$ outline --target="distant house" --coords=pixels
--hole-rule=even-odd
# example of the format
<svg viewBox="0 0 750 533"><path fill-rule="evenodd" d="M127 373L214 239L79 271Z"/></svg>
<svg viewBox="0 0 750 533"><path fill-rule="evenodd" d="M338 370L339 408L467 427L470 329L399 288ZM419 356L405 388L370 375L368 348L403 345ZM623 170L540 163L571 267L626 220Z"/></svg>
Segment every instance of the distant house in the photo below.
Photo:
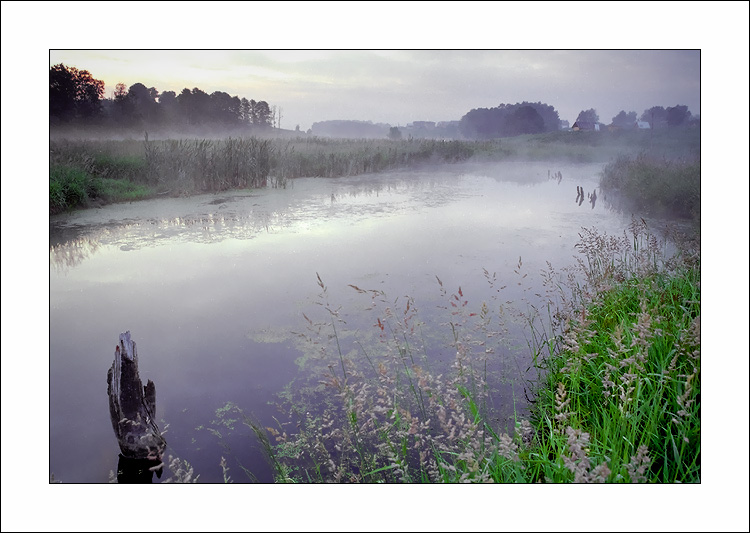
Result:
<svg viewBox="0 0 750 533"><path fill-rule="evenodd" d="M572 129L574 131L600 131L600 126L598 123L585 121L577 121L573 124Z"/></svg>
<svg viewBox="0 0 750 533"><path fill-rule="evenodd" d="M650 129L651 127L649 122L645 121L637 121L636 124L636 128L640 130L643 129Z"/></svg>

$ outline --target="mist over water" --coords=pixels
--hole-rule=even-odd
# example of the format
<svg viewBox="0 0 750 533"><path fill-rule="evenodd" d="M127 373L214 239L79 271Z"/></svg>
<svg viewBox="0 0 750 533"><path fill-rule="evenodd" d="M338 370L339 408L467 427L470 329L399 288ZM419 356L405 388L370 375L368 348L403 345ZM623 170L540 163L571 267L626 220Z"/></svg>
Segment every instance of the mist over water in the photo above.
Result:
<svg viewBox="0 0 750 533"><path fill-rule="evenodd" d="M264 189L113 205L50 218L50 471L63 482L106 482L109 471L116 469L118 448L109 419L105 381L119 334L129 329L139 351L141 380L153 379L157 389L157 419L169 424L167 453L190 461L203 482L221 482L220 456L235 456L262 481L271 481L271 474L253 437L227 437L232 453L218 446L215 436L200 427L209 425L217 410L230 400L268 426L278 414L270 404L285 385L303 375L298 364L306 350L295 334L305 327L304 313L314 320L326 318L319 305L317 275L326 283L328 299L348 322L343 342L373 339L373 324L365 309L369 302L349 286L382 290L390 301L412 296L428 328L437 327L440 280L449 292L460 289L473 306L492 301L484 269L505 286L501 300L522 307L541 290L540 274L550 261L557 268L573 263L580 229L589 226L610 234L620 234L630 222L630 216L610 209L604 200L579 202L579 186L587 195L596 190L601 164L497 163L456 165L346 178L303 178L292 181L288 189ZM511 327L495 362L494 406L500 425L525 406L521 376L530 358L521 327ZM451 356L436 345L427 352L439 364ZM228 464L235 481L246 480L232 461Z"/></svg>

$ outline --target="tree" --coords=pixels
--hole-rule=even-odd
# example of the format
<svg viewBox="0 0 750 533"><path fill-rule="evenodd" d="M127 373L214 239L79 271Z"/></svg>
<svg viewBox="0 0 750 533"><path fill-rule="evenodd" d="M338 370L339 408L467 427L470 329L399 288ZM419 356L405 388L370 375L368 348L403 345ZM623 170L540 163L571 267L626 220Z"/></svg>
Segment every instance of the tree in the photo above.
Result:
<svg viewBox="0 0 750 533"><path fill-rule="evenodd" d="M542 133L545 128L544 120L537 110L528 105L523 105L512 110L505 119L504 127L505 133L512 136L517 135Z"/></svg>
<svg viewBox="0 0 750 533"><path fill-rule="evenodd" d="M402 134L399 128L397 127L391 127L389 131L388 138L394 140L399 140L402 138Z"/></svg>
<svg viewBox="0 0 750 533"><path fill-rule="evenodd" d="M240 119L243 124L252 124L251 110L251 106L250 102L247 98L243 97L240 101Z"/></svg>
<svg viewBox="0 0 750 533"><path fill-rule="evenodd" d="M676 105L678 106L670 107L666 108L666 119L668 126L673 127L682 125L688 122L691 114L687 106L683 105Z"/></svg>
<svg viewBox="0 0 750 533"><path fill-rule="evenodd" d="M64 121L69 121L75 119L89 119L99 114L101 110L101 100L104 93L104 82L96 79L86 70L79 70L73 67L68 67L61 63L50 67L49 77L50 89L50 117Z"/></svg>
<svg viewBox="0 0 750 533"><path fill-rule="evenodd" d="M637 120L637 116L636 112L632 111L627 113L622 109L616 116L612 118L612 124L621 128L625 129L634 128Z"/></svg>
<svg viewBox="0 0 750 533"><path fill-rule="evenodd" d="M178 119L179 110L175 91L164 91L159 95L158 100L159 115L162 121L168 123L175 123Z"/></svg>
<svg viewBox="0 0 750 533"><path fill-rule="evenodd" d="M158 107L156 100L158 96L158 91L154 88L147 88L141 83L136 83L130 87L126 98L132 103L131 111L133 121L143 124L152 124L156 122Z"/></svg>
<svg viewBox="0 0 750 533"><path fill-rule="evenodd" d="M220 123L226 125L232 125L240 120L240 112L241 102L238 97L231 97L227 92L215 91L210 96L210 121Z"/></svg>
<svg viewBox="0 0 750 533"><path fill-rule="evenodd" d="M587 122L595 124L599 123L599 117L595 109L592 108L587 110L582 110L577 117L576 122Z"/></svg>
<svg viewBox="0 0 750 533"><path fill-rule="evenodd" d="M541 133L547 131L558 131L560 124L558 112L551 106L538 102L532 103L524 101L516 104L501 104L497 107L473 109L461 118L458 125L458 130L463 137L471 139L488 139L526 134Z"/></svg>
<svg viewBox="0 0 750 533"><path fill-rule="evenodd" d="M210 110L211 98L208 94L196 87L191 90L185 88L177 97L180 113L185 119L188 124L195 125L203 124L208 121L210 114Z"/></svg>
<svg viewBox="0 0 750 533"><path fill-rule="evenodd" d="M256 103L254 111L254 120L253 124L262 127L270 127L272 124L272 113L270 108L267 102L263 101L260 101Z"/></svg>
<svg viewBox="0 0 750 533"><path fill-rule="evenodd" d="M665 127L667 123L667 113L663 106L655 106L646 110L645 110L641 116L640 120L649 122L652 129Z"/></svg>
<svg viewBox="0 0 750 533"><path fill-rule="evenodd" d="M114 97L115 101L120 100L127 96L127 87L124 83L120 82L116 84L116 85L114 93Z"/></svg>
<svg viewBox="0 0 750 533"><path fill-rule="evenodd" d="M520 104L523 106L530 106L542 117L544 125L543 131L548 132L560 130L560 121L558 112L553 106L539 102L532 103L524 101Z"/></svg>

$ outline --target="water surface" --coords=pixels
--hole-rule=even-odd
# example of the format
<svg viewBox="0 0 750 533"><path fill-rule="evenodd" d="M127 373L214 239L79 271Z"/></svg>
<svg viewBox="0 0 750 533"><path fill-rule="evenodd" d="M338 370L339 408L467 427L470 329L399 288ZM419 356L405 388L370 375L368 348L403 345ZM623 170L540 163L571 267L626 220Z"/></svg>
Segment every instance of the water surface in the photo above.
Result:
<svg viewBox="0 0 750 533"><path fill-rule="evenodd" d="M391 300L410 296L419 304L423 319L429 322L440 302L438 278L449 293L459 288L476 305L491 298L484 269L505 285L502 301L519 302L540 287L539 273L549 261L558 268L572 263L581 227L594 227L611 234L621 233L631 220L601 202L577 201L579 185L587 195L597 187L601 166L539 163L467 164L344 178L308 178L293 180L287 189L265 189L113 205L50 218L50 471L63 482L107 482L109 471L116 469L118 448L109 419L105 378L120 333L130 329L139 351L141 377L156 382L158 418L167 423L168 452L190 461L203 482L221 482L220 456L232 454L264 482L272 479L257 447L250 438L229 440L231 451L218 446L216 436L203 429L227 401L234 402L266 424L276 412L268 402L300 372L295 361L305 354L294 333L305 328L304 316L325 318L325 311L315 304L320 292L317 275L326 283L328 300L346 314L350 328L372 336L365 299L348 285L384 291ZM524 368L528 354L508 351L496 355L508 375L496 382L495 401L501 419L524 407L522 389L509 385ZM514 329L507 345L521 347L526 341ZM236 481L248 480L230 461L231 474ZM436 348L429 357L445 355ZM525 273L523 286L515 283Z"/></svg>

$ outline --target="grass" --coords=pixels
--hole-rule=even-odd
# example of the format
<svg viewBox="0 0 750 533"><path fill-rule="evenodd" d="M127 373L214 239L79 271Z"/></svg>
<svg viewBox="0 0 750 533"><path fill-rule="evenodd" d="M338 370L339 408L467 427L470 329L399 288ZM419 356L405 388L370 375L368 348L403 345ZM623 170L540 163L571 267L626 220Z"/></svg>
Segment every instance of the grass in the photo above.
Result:
<svg viewBox="0 0 750 533"><path fill-rule="evenodd" d="M56 214L70 209L75 206L90 206L113 201L130 201L144 199L152 196L152 191L149 187L126 180L99 177L90 170L74 166L60 165L52 165L50 169L49 194L49 206L50 214Z"/></svg>
<svg viewBox="0 0 750 533"><path fill-rule="evenodd" d="M604 479L611 481L638 482L700 482L700 263L693 255L663 264L654 243L641 227L635 227L633 241L627 243L589 232L582 243L582 251L586 258L586 289L580 291L581 303L558 327L558 332L548 344L551 353L544 360L545 376L533 417L540 447L548 456L555 456L567 444L570 450L574 434L585 437L589 452L571 463L563 458L563 463L570 472L563 475L543 461L534 467L539 479L584 481L593 474L592 464L606 465L610 472Z"/></svg>
<svg viewBox="0 0 750 533"><path fill-rule="evenodd" d="M90 206L92 200L106 203L165 195L180 196L231 189L266 187L286 187L290 180L299 177L341 177L432 164L450 163L469 160L486 161L547 161L608 162L620 156L619 162L643 152L651 158L667 158L692 157L700 147L700 129L674 128L651 132L630 131L612 132L578 132L564 131L486 141L435 140L431 139L380 140L332 139L314 137L278 138L245 137L214 139L145 140L98 141L57 139L50 141L50 213ZM677 192L677 182L669 177L669 187L641 186L649 181L644 176L634 188L638 198L671 198L667 203L674 207L695 205L693 185ZM116 180L124 185L105 182L103 195L93 196L99 184L95 179ZM60 167L86 174L86 178L62 176Z"/></svg>
<svg viewBox="0 0 750 533"><path fill-rule="evenodd" d="M506 312L494 298L475 306L460 288L449 292L437 278L442 303L435 319L443 336L432 337L413 298L390 301L383 292L351 286L368 304L372 332L349 326L342 310L329 304L327 287L319 275L319 313L304 314L306 328L296 335L310 348L300 365L306 374L288 387L278 408L285 415L264 427L232 403L216 411L222 431L239 419L258 438L279 482L433 483L474 482L527 483L700 483L700 259L696 249L680 242L680 254L667 256L664 245L653 236L643 222L634 220L627 234L617 237L584 230L579 244L580 260L565 272L546 272L547 294L518 316L529 323L538 375L533 406L528 412L517 412L512 428L497 422L492 397L499 378L491 369L501 349ZM449 358L446 364L437 363L436 350ZM539 301L548 301L545 321ZM491 290L495 280L485 272Z"/></svg>
<svg viewBox="0 0 750 533"><path fill-rule="evenodd" d="M635 156L620 156L605 166L600 183L601 189L606 193L616 193L627 202L628 206L634 206L642 212L659 216L679 217L700 222L701 178L700 159L671 159L663 157L655 157L644 152Z"/></svg>

